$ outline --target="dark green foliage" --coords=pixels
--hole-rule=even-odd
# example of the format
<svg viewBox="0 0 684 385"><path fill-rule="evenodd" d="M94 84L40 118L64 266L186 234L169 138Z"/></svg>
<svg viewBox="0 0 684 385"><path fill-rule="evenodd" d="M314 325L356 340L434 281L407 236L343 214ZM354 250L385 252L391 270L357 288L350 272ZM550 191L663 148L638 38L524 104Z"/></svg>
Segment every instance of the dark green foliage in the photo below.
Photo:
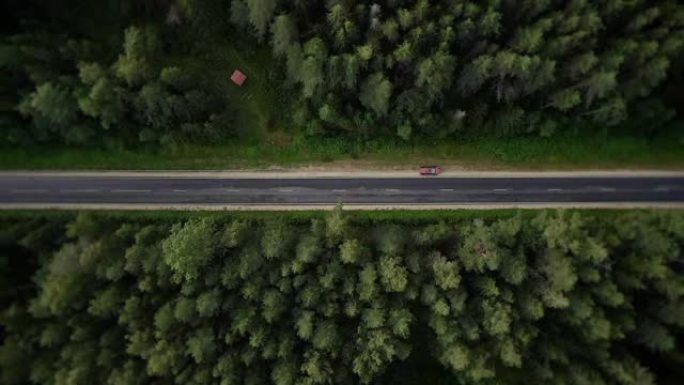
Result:
<svg viewBox="0 0 684 385"><path fill-rule="evenodd" d="M315 111L341 105L354 123L319 116L325 128L352 130L363 134L370 125L375 133L395 133L405 140L416 134L444 135L465 127L507 135L523 132L536 132L548 137L566 115L579 122L592 122L604 126L623 122L644 97L648 96L667 78L669 68L684 46L684 7L675 1L637 2L619 1L601 4L584 1L569 4L559 1L383 1L327 1L317 7L303 5L298 2L250 1L233 1L234 11L245 15L232 19L239 26L251 26L262 39L268 23L272 23L273 53L287 64L289 81L301 84L302 101ZM313 42L322 49L313 55L308 48Z"/></svg>
<svg viewBox="0 0 684 385"><path fill-rule="evenodd" d="M261 102L245 117L264 120L263 127L283 129L294 123L299 132L315 135L343 132L352 137L397 136L407 141L414 137L461 137L467 134L508 136L533 133L546 137L570 127L589 126L601 132L614 125L634 126L642 134L673 115L662 101L662 86L681 65L684 46L684 6L675 0L594 2L469 0L464 1L414 0L375 1L243 0L112 1L76 7L76 0L56 0L25 7L15 4L8 34L0 40L0 79L8 88L0 90L0 143L57 142L76 144L138 145L142 143L173 145L183 142L214 142L241 133L243 122L236 121L235 110L251 106L252 92L239 93L226 79L233 67L253 67L228 51L235 49L246 58L254 57L255 45L271 48L275 60L261 64L269 70L250 73L250 81L275 89L288 88L276 101ZM83 12L70 14L69 9L98 9L109 17L92 20ZM644 117L649 124L635 122Z"/></svg>
<svg viewBox="0 0 684 385"><path fill-rule="evenodd" d="M82 36L72 30L85 23L84 18L65 21L57 28L65 34L51 34L49 23L32 23L34 27L0 39L0 77L12 79L12 93L4 94L0 106L0 143L65 142L69 144L133 146L150 142L169 146L182 142L212 142L235 133L232 123L230 102L225 94L215 87L215 79L208 79L201 66L177 63L176 57L201 54L187 50L182 39L200 39L205 30L192 23L174 24L147 16L147 23L135 23L127 28L110 32L112 36ZM198 19L205 17L203 10L211 7L208 1L200 5L188 0L169 13L186 13ZM121 4L122 8L129 7L135 15L134 6ZM109 25L124 21L112 19Z"/></svg>
<svg viewBox="0 0 684 385"><path fill-rule="evenodd" d="M235 218L216 216L182 220L109 218L96 214L81 215L70 221L65 234L63 220L4 220L0 237L0 251L4 338L0 350L0 369L2 384L47 383L159 384L264 383L270 380L279 385L331 383L386 383L401 362L432 361L416 369L445 372L439 383L480 384L654 384L660 371L651 368L656 356L675 362L680 355L684 318L681 278L684 241L684 217L679 213L622 213L603 216L561 212L543 212L533 218L521 216L485 219L443 218L439 221L371 219L350 215L339 208L324 218ZM39 266L16 264L16 256Z"/></svg>

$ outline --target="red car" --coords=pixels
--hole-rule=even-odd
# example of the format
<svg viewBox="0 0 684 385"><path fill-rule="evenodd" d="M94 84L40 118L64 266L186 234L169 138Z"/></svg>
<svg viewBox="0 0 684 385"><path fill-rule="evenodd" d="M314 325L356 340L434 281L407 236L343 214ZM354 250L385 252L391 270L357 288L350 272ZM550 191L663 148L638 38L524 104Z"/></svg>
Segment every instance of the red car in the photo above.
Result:
<svg viewBox="0 0 684 385"><path fill-rule="evenodd" d="M439 175L442 171L441 167L437 166L421 166L419 171L421 176L422 175Z"/></svg>

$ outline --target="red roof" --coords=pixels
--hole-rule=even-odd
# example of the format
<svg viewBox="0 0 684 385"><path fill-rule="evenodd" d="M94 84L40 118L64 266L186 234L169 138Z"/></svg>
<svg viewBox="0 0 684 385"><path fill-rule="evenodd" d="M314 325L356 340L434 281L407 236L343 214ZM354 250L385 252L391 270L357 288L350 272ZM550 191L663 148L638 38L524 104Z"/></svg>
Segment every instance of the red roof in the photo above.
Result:
<svg viewBox="0 0 684 385"><path fill-rule="evenodd" d="M247 77L240 71L236 69L232 74L230 78L233 82L239 86L241 86L245 81Z"/></svg>

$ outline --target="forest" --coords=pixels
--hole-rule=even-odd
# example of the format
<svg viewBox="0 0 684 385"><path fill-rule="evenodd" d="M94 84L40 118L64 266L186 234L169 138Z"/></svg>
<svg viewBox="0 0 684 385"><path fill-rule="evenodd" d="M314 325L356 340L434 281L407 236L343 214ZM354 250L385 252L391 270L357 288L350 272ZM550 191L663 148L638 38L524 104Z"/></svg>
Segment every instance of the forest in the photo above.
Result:
<svg viewBox="0 0 684 385"><path fill-rule="evenodd" d="M590 132L620 130L649 136L682 111L681 96L684 32L684 5L674 0L611 0L606 2L545 0L379 0L372 2L353 0L175 0L25 1L6 1L0 49L0 145L45 143L117 146L172 146L179 143L222 143L267 130L285 130L308 136L340 136L356 138L457 138L490 134L507 137L523 134L549 136L582 128ZM248 91L241 92L227 78L234 68L248 69Z"/></svg>
<svg viewBox="0 0 684 385"><path fill-rule="evenodd" d="M528 211L499 215L379 216L346 211L338 207L335 211L292 214L222 213L130 214L94 213L3 213L0 217L0 382L4 384L107 385L160 384L424 384L678 384L682 377L684 324L684 214L680 211Z"/></svg>

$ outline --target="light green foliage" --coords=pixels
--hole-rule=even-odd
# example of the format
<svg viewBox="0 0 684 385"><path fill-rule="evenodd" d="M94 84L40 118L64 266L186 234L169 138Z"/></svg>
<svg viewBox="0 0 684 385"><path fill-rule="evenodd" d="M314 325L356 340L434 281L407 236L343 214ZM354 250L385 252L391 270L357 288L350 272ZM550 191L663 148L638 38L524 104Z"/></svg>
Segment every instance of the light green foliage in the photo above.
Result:
<svg viewBox="0 0 684 385"><path fill-rule="evenodd" d="M387 21L383 22L382 27L382 31L384 36L390 41L394 41L398 38L399 34L399 26L397 22L393 19L388 19Z"/></svg>
<svg viewBox="0 0 684 385"><path fill-rule="evenodd" d="M566 89L557 92L552 95L550 101L552 106L561 111L567 111L578 105L581 101L581 96L578 90L572 89Z"/></svg>
<svg viewBox="0 0 684 385"><path fill-rule="evenodd" d="M456 261L448 261L444 256L437 256L432 264L432 268L436 285L444 290L454 289L458 287L461 279L460 272L460 267Z"/></svg>
<svg viewBox="0 0 684 385"><path fill-rule="evenodd" d="M551 249L544 254L540 261L539 271L545 278L545 289L543 292L543 298L549 307L567 307L569 303L564 293L573 287L577 279L572 264L571 259L557 250Z"/></svg>
<svg viewBox="0 0 684 385"><path fill-rule="evenodd" d="M449 89L452 81L452 76L455 60L452 56L439 51L433 57L424 59L418 66L418 72L416 80L416 86L426 88L428 92L433 98L438 96L444 89Z"/></svg>
<svg viewBox="0 0 684 385"><path fill-rule="evenodd" d="M182 296L178 300L175 305L174 311L174 315L177 320L185 322L191 321L196 315L194 302L190 299Z"/></svg>
<svg viewBox="0 0 684 385"><path fill-rule="evenodd" d="M325 81L323 68L327 57L327 49L322 39L314 38L305 43L303 47L303 52L304 56L299 69L299 81L301 81L303 87L302 90L304 97L309 98L314 96Z"/></svg>
<svg viewBox="0 0 684 385"><path fill-rule="evenodd" d="M336 347L338 341L338 337L337 333L338 327L331 321L325 321L317 327L312 339L312 345L317 349L323 351L333 351Z"/></svg>
<svg viewBox="0 0 684 385"><path fill-rule="evenodd" d="M116 287L111 287L98 293L97 293L90 302L88 310L89 313L100 317L106 317L111 316L117 313L123 300L123 295L118 291Z"/></svg>
<svg viewBox="0 0 684 385"><path fill-rule="evenodd" d="M500 262L500 257L498 248L494 240L491 228L484 225L482 221L476 220L472 225L467 227L465 231L466 236L465 241L461 247L459 253L463 265L467 271L476 271L481 272L487 270L497 270Z"/></svg>
<svg viewBox="0 0 684 385"><path fill-rule="evenodd" d="M329 240L333 242L337 242L348 232L349 224L340 202L333 211L331 215L326 218L326 234Z"/></svg>
<svg viewBox="0 0 684 385"><path fill-rule="evenodd" d="M318 237L311 235L302 238L297 245L296 249L296 253L297 261L304 264L315 262L316 258L322 250L321 245L321 241Z"/></svg>
<svg viewBox="0 0 684 385"><path fill-rule="evenodd" d="M296 331L298 337L304 340L308 340L312 337L313 331L313 313L309 311L306 311L300 314L296 320Z"/></svg>
<svg viewBox="0 0 684 385"><path fill-rule="evenodd" d="M373 47L370 45L364 45L357 48L356 53L359 58L362 62L366 62L372 58L373 54Z"/></svg>
<svg viewBox="0 0 684 385"><path fill-rule="evenodd" d="M207 317L213 317L217 315L220 308L221 302L220 293L217 289L200 294L197 298L196 303L196 308L198 316Z"/></svg>
<svg viewBox="0 0 684 385"><path fill-rule="evenodd" d="M585 99L587 104L589 104L596 99L605 98L609 92L613 90L617 85L616 72L600 72L587 79L585 89L586 87Z"/></svg>
<svg viewBox="0 0 684 385"><path fill-rule="evenodd" d="M271 379L275 385L294 385L295 377L297 370L296 366L293 363L283 362L276 365L273 370L271 374Z"/></svg>
<svg viewBox="0 0 684 385"><path fill-rule="evenodd" d="M276 5L276 0L245 0L249 11L249 20L256 30L258 36L263 39L267 31L269 25L274 13Z"/></svg>
<svg viewBox="0 0 684 385"><path fill-rule="evenodd" d="M524 281L528 274L527 267L527 261L522 249L518 249L505 257L501 263L501 275L509 284L518 285Z"/></svg>
<svg viewBox="0 0 684 385"><path fill-rule="evenodd" d="M411 323L413 322L413 317L410 311L406 309L394 309L390 311L388 322L391 326L393 333L399 337L403 338L407 338L409 336Z"/></svg>
<svg viewBox="0 0 684 385"><path fill-rule="evenodd" d="M383 116L387 114L389 107L389 100L392 93L392 84L380 73L375 73L366 78L361 85L359 99L361 104L373 111L379 116Z"/></svg>
<svg viewBox="0 0 684 385"><path fill-rule="evenodd" d="M235 247L243 243L248 235L249 228L246 222L240 221L234 221L226 226L221 237L220 242L223 245L227 247Z"/></svg>
<svg viewBox="0 0 684 385"><path fill-rule="evenodd" d="M73 244L66 244L55 254L48 267L48 278L36 302L36 310L41 312L52 313L57 313L71 306L73 303L82 301L79 295L79 291L83 289L84 282L81 279L81 274L85 272L84 266L80 263L79 258L80 248Z"/></svg>
<svg viewBox="0 0 684 385"><path fill-rule="evenodd" d="M130 27L125 31L124 46L124 52L119 57L117 61L114 65L115 73L129 85L138 85L151 76L152 69L149 60L154 58L159 51L159 43L158 38L155 32L151 30L146 30L136 27Z"/></svg>
<svg viewBox="0 0 684 385"><path fill-rule="evenodd" d="M393 292L400 292L404 291L407 285L407 269L401 265L401 260L395 257L383 256L380 260L378 268L380 275L380 279L386 291Z"/></svg>
<svg viewBox="0 0 684 385"><path fill-rule="evenodd" d="M288 47L286 54L286 70L288 78L291 82L300 82L302 79L302 65L304 59L302 49L300 44L293 44Z"/></svg>
<svg viewBox="0 0 684 385"><path fill-rule="evenodd" d="M84 84L92 85L94 84L103 77L107 75L106 70L101 67L98 63L93 63L83 62L79 64L78 68L79 70L79 76L81 80Z"/></svg>
<svg viewBox="0 0 684 385"><path fill-rule="evenodd" d="M449 225L444 222L440 222L435 224L429 225L415 231L413 235L415 241L418 245L425 246L429 246L434 244L438 242L443 242L448 240L453 234L453 229Z"/></svg>
<svg viewBox="0 0 684 385"><path fill-rule="evenodd" d="M31 289L0 296L3 312L0 322L5 334L0 347L0 379L7 384L56 383L146 384L150 382L196 384L261 384L270 380L279 385L330 383L384 383L407 366L425 380L435 371L446 381L460 381L466 384L652 384L658 376L650 364L665 365L660 357L676 358L684 320L684 289L679 272L684 248L684 218L680 212L639 211L602 214L571 211L469 219L444 214L440 219L373 219L339 208L323 217L219 215L192 214L190 219L140 218L91 213L59 220L49 233L35 229L34 218L18 220L19 227L0 219L0 255L20 244L31 252L23 259L39 268L15 284ZM9 263L0 275L4 283L15 272Z"/></svg>
<svg viewBox="0 0 684 385"><path fill-rule="evenodd" d="M110 79L103 77L95 81L87 95L78 100L80 110L86 115L94 118L98 118L103 128L109 129L120 121L125 109L122 92Z"/></svg>
<svg viewBox="0 0 684 385"><path fill-rule="evenodd" d="M192 80L190 75L186 73L184 69L177 66L169 66L162 69L160 73L160 78L161 82L174 88L178 90L184 90L192 87Z"/></svg>
<svg viewBox="0 0 684 385"><path fill-rule="evenodd" d="M174 312L173 307L171 303L167 303L160 308L155 314L154 319L154 324L156 329L161 333L166 333L170 331L174 324L175 320Z"/></svg>
<svg viewBox="0 0 684 385"><path fill-rule="evenodd" d="M376 283L377 277L377 273L375 268L371 265L367 265L359 274L359 285L358 289L359 297L362 300L370 301L376 294L378 288Z"/></svg>
<svg viewBox="0 0 684 385"><path fill-rule="evenodd" d="M289 15L278 15L275 19L271 28L272 34L272 43L274 55L279 56L284 56L287 52L289 48L298 38L295 23Z"/></svg>
<svg viewBox="0 0 684 385"><path fill-rule="evenodd" d="M278 319L281 314L286 310L286 299L283 294L275 290L269 290L264 294L263 301L263 312L262 312L264 319L268 322L272 322Z"/></svg>
<svg viewBox="0 0 684 385"><path fill-rule="evenodd" d="M407 141L410 139L412 131L412 127L411 126L408 122L403 122L397 129L397 133L402 139Z"/></svg>
<svg viewBox="0 0 684 385"><path fill-rule="evenodd" d="M391 255L396 255L402 253L406 244L407 237L404 231L404 229L399 226L391 225L390 226L380 227L375 231L375 236L378 249L384 253Z"/></svg>
<svg viewBox="0 0 684 385"><path fill-rule="evenodd" d="M213 257L215 242L214 230L213 223L207 219L200 220L191 220L182 225L175 225L169 237L164 241L162 245L164 261L171 267L177 279L184 279L189 281L197 278L200 272Z"/></svg>
<svg viewBox="0 0 684 385"><path fill-rule="evenodd" d="M194 332L187 342L187 350L196 363L201 363L209 359L214 353L216 349L216 343L213 331L209 328L203 328Z"/></svg>
<svg viewBox="0 0 684 385"><path fill-rule="evenodd" d="M482 306L484 325L484 329L491 335L496 336L504 334L509 331L511 321L510 316L510 308L506 305L502 303L494 301L485 301Z"/></svg>
<svg viewBox="0 0 684 385"><path fill-rule="evenodd" d="M276 222L275 224L265 229L261 244L261 248L265 257L269 259L275 259L281 257L288 246L288 240L291 236L290 232L289 232L285 223L280 223Z"/></svg>
<svg viewBox="0 0 684 385"><path fill-rule="evenodd" d="M340 258L345 264L356 263L363 255L363 247L359 240L355 239L349 239L340 245Z"/></svg>
<svg viewBox="0 0 684 385"><path fill-rule="evenodd" d="M500 353L500 357L504 365L511 367L522 367L522 358L519 351L516 348L515 344L512 340L508 339L501 344Z"/></svg>
<svg viewBox="0 0 684 385"><path fill-rule="evenodd" d="M469 351L465 347L456 345L455 346L451 346L443 352L441 359L444 362L452 369L457 371L461 371L465 369L469 365L470 361L469 356Z"/></svg>
<svg viewBox="0 0 684 385"><path fill-rule="evenodd" d="M27 117L32 117L39 124L53 125L57 127L63 127L73 123L77 113L77 109L72 95L67 87L56 83L48 82L37 87L35 91L29 95L24 99L19 107L20 112Z"/></svg>
<svg viewBox="0 0 684 385"><path fill-rule="evenodd" d="M404 41L397 47L393 53L394 57L400 62L405 62L410 60L412 56L412 47L410 42L406 41Z"/></svg>
<svg viewBox="0 0 684 385"><path fill-rule="evenodd" d="M329 8L326 19L330 29L331 29L330 34L335 46L340 47L346 47L351 43L358 32L358 27L350 18L348 6L342 3L332 3L332 2L327 5Z"/></svg>
<svg viewBox="0 0 684 385"><path fill-rule="evenodd" d="M384 326L385 322L385 311L381 308L370 308L363 311L362 317L364 324L369 328L379 328Z"/></svg>
<svg viewBox="0 0 684 385"><path fill-rule="evenodd" d="M531 53L537 50L543 41L543 36L544 30L539 26L534 27L527 27L519 29L513 42L513 47L517 50L522 53Z"/></svg>

